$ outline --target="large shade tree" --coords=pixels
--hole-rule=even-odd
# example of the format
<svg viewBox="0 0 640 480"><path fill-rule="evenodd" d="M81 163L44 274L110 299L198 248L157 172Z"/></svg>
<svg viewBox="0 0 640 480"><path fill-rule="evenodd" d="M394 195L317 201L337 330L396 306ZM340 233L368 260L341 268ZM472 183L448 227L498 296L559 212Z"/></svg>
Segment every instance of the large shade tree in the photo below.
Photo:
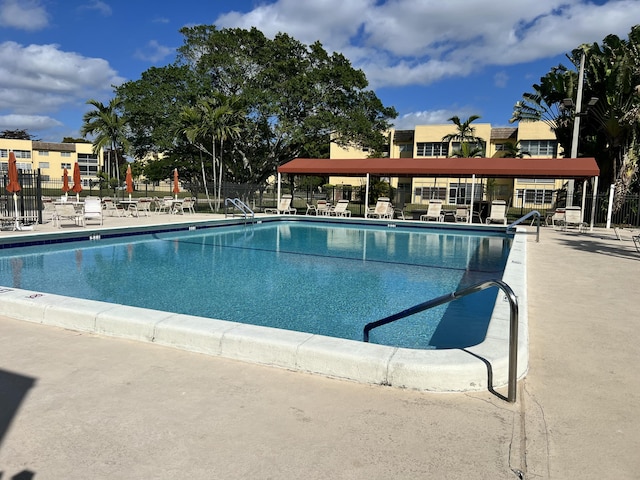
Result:
<svg viewBox="0 0 640 480"><path fill-rule="evenodd" d="M152 151L168 154L178 146L189 142L185 136L178 138L174 134L181 124L180 114L186 108L196 108L200 99L220 94L235 101L244 115L241 122L232 121L232 131L237 140L229 142L222 137L231 138L224 122L233 116L221 116L215 138L223 141L222 150L226 161L218 163L218 178L222 165L224 178L234 182L263 185L279 165L299 156L320 157L328 155L328 146L331 141L341 145L354 145L381 151L386 140L384 133L390 126L389 120L396 117L395 109L384 106L374 93L367 89L368 83L363 72L353 68L347 59L339 53L328 54L319 42L308 46L283 33L269 39L257 29L218 29L214 26L201 26L182 28L184 41L175 64L145 72L140 80L126 83L116 90L122 98L131 123L131 142L138 158ZM214 172L207 169L207 175L212 177Z"/></svg>

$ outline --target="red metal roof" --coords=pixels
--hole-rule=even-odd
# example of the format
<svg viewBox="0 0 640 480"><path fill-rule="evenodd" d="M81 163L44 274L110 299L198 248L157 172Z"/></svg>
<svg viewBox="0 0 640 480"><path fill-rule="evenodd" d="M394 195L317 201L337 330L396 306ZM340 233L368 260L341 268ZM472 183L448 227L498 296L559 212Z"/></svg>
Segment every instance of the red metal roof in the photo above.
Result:
<svg viewBox="0 0 640 480"><path fill-rule="evenodd" d="M463 177L477 176L495 178L499 177L540 178L582 178L599 176L600 171L594 158L524 158L520 159L506 158L377 158L355 159L319 159L297 158L277 168L279 173L307 175L335 175L352 176L369 174L390 176Z"/></svg>

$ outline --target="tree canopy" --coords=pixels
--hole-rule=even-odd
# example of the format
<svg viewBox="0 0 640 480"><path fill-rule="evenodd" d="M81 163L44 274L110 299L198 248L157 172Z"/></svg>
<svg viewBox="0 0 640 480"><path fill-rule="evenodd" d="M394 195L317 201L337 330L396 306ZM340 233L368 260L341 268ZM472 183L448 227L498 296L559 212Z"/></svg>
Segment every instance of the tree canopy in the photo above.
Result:
<svg viewBox="0 0 640 480"><path fill-rule="evenodd" d="M581 117L578 156L593 156L599 164L603 185L616 184L615 208L619 208L626 192L637 187L638 158L640 154L640 25L632 28L627 39L622 39L614 35L608 35L601 43L583 44L567 56L577 70L584 55L585 61L583 92L582 99L598 99L594 105L576 113L575 109L562 107L564 99L572 99L575 103L578 89L578 73L561 65L554 68L542 78L539 84L534 85L534 93L524 93L523 99L515 105L512 121L541 120L547 122L556 134L558 141L567 155L571 152L572 133L576 114Z"/></svg>
<svg viewBox="0 0 640 480"><path fill-rule="evenodd" d="M184 43L174 64L145 71L139 80L128 82L117 88L116 93L121 99L129 123L132 152L137 159L159 151L196 169L201 165L200 155L211 155L213 162L220 167L219 176L237 183L263 184L279 165L297 157L328 157L330 141L342 145L354 145L381 151L386 140L384 133L390 126L389 121L397 116L395 109L383 105L373 91L367 89L368 83L363 72L352 67L349 61L339 53L328 54L319 42L308 46L281 32L271 40L257 29L219 29L214 26L183 27ZM224 119L234 117L233 112L242 112L242 121L233 123L233 135L228 135L214 153L211 138L221 141L220 131L209 127L209 144L202 141L203 130L188 129L192 138L187 137L184 123L185 112L202 113L202 100L217 95L229 99L233 106ZM207 176L213 176L214 169L207 169Z"/></svg>

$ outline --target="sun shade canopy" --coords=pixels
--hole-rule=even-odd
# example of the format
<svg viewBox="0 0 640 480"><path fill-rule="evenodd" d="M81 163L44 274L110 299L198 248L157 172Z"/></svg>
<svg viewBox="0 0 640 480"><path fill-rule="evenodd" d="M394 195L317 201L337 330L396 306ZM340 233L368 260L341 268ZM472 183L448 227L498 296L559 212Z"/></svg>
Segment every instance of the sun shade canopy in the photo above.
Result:
<svg viewBox="0 0 640 480"><path fill-rule="evenodd" d="M320 159L298 158L278 167L278 173L304 175L334 175L353 176L370 174L387 176L468 177L474 176L496 178L500 177L515 178L583 178L599 176L600 171L594 158L550 158L546 159L532 158L379 158L353 159Z"/></svg>

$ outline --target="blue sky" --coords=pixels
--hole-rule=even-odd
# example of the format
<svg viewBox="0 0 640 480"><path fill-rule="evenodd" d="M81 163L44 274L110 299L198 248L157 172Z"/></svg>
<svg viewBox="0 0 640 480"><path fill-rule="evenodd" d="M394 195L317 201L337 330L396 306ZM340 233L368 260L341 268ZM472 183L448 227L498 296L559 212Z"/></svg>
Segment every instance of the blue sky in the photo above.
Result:
<svg viewBox="0 0 640 480"><path fill-rule="evenodd" d="M640 0L258 0L154 0L0 0L0 130L24 129L44 141L61 141L64 136L78 137L88 98L108 102L113 95L112 85L137 78L150 67L167 65L174 61L176 48L183 44L180 27L211 23L220 27L256 27L270 37L282 30L306 44L319 40L327 50L341 52L366 73L371 87L386 105L397 108L396 128L412 128L416 125L444 123L454 114L464 118L474 113L495 126L508 125L514 103L553 66L563 63L570 66L565 55L582 43L600 42L610 33L626 38L631 26L640 22Z"/></svg>

